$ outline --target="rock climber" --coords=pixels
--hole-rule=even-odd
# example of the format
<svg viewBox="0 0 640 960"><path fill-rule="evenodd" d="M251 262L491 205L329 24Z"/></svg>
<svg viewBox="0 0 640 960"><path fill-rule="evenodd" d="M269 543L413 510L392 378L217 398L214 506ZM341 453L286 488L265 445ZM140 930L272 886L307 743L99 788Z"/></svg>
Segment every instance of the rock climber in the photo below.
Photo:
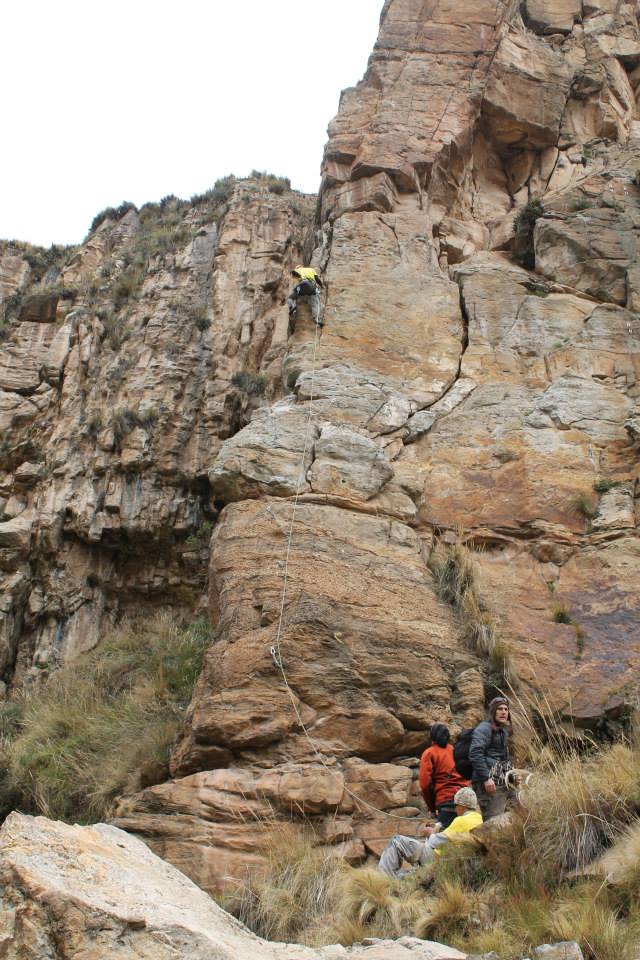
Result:
<svg viewBox="0 0 640 960"><path fill-rule="evenodd" d="M440 722L431 726L430 735L431 745L424 751L421 757L419 771L419 785L425 802L429 810L436 815L442 828L447 828L456 817L453 797L459 789L470 785L470 782L462 777L455 767L453 748L448 727Z"/></svg>
<svg viewBox="0 0 640 960"><path fill-rule="evenodd" d="M405 871L401 870L402 862L406 861L413 865L423 865L432 861L440 852L440 848L450 842L461 839L482 824L483 820L478 808L478 800L473 790L469 786L458 789L453 799L456 815L451 824L444 830L437 832L434 827L428 826L424 828L425 839L399 835L393 836L382 854L379 864L380 870L391 877L403 876Z"/></svg>
<svg viewBox="0 0 640 960"><path fill-rule="evenodd" d="M300 296L310 297L312 316L316 325L322 326L323 324L320 318L320 297L319 292L323 285L320 277L314 268L298 265L292 271L292 275L297 281L290 294L287 301L289 316L288 336L292 335L294 329L297 301Z"/></svg>
<svg viewBox="0 0 640 960"><path fill-rule="evenodd" d="M504 813L508 794L505 778L513 766L510 760L508 740L513 731L508 698L499 695L491 701L488 708L489 720L482 722L474 729L469 750L469 758L473 766L472 779L472 786L478 797L481 812L485 821Z"/></svg>

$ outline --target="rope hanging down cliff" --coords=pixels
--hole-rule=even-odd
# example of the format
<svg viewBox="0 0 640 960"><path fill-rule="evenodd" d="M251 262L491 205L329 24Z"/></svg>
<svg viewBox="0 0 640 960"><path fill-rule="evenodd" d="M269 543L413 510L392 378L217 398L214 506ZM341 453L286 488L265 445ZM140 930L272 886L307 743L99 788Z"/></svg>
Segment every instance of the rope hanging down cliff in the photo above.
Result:
<svg viewBox="0 0 640 960"><path fill-rule="evenodd" d="M275 640L270 652L274 664L281 674L285 688L290 699L298 724L316 757L325 769L332 770L305 725L294 693L289 683L281 651L281 640L288 581L288 573L296 511L299 499L301 483L304 473L304 466L309 445L310 430L313 412L315 370L318 348L322 327L321 323L316 322L313 347L307 421L302 455L296 482L296 491L290 517L287 538L287 545L284 563L283 584ZM344 791L359 805L385 817L400 821L416 822L419 816L409 817L391 813L372 804L350 790L345 784Z"/></svg>

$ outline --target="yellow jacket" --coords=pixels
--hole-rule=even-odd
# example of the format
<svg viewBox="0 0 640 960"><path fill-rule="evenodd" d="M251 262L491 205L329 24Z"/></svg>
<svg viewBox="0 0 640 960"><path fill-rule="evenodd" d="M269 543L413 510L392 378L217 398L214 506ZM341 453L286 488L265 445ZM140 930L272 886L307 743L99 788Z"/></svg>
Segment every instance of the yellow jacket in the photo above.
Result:
<svg viewBox="0 0 640 960"><path fill-rule="evenodd" d="M478 811L470 810L468 812L455 818L449 826L442 833L442 835L453 841L472 831L483 823L482 815ZM436 848L434 853L439 854L440 850Z"/></svg>
<svg viewBox="0 0 640 960"><path fill-rule="evenodd" d="M306 267L300 265L295 267L293 273L300 277L300 279L305 280L309 280L315 283L318 279L318 275L316 270L314 268Z"/></svg>

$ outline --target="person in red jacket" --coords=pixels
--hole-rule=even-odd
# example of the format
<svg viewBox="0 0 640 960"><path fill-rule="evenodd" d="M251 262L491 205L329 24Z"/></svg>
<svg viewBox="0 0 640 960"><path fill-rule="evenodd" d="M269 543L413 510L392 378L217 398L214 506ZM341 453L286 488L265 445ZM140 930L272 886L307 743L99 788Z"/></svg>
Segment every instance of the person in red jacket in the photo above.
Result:
<svg viewBox="0 0 640 960"><path fill-rule="evenodd" d="M435 814L443 829L447 828L456 816L454 796L460 788L469 786L470 781L463 778L455 768L453 749L448 728L445 724L437 723L431 727L430 733L431 745L422 753L419 770L419 783L422 794L428 809Z"/></svg>

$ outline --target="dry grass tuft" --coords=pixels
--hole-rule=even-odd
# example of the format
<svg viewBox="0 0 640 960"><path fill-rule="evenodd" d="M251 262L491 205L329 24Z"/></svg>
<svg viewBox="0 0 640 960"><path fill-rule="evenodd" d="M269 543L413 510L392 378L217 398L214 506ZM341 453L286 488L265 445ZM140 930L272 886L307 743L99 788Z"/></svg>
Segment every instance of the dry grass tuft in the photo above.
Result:
<svg viewBox="0 0 640 960"><path fill-rule="evenodd" d="M420 887L411 882L395 881L383 874L376 868L365 867L350 870L341 877L339 903L348 919L367 929L377 931L375 936L395 937L410 933L424 909L424 894Z"/></svg>
<svg viewBox="0 0 640 960"><path fill-rule="evenodd" d="M349 917L339 917L329 928L329 935L325 943L337 943L348 946L358 943L365 939L368 935L366 926L350 919Z"/></svg>
<svg viewBox="0 0 640 960"><path fill-rule="evenodd" d="M363 868L350 871L342 880L341 887L341 900L347 915L363 924L369 922L376 913L387 911L392 903L392 893L393 881L376 868Z"/></svg>
<svg viewBox="0 0 640 960"><path fill-rule="evenodd" d="M285 824L276 833L266 854L267 864L263 874L249 879L235 890L229 900L226 908L258 935L270 940L314 943L320 930L328 930L338 912L339 878L346 868L339 857L318 845L318 839L310 828L304 834Z"/></svg>
<svg viewBox="0 0 640 960"><path fill-rule="evenodd" d="M585 747L551 719L547 719L545 733L546 745L532 721L527 725L528 714L519 709L522 739L528 738L536 773L520 796L524 807L523 822L525 844L534 854L531 870L539 876L560 871L582 870L613 844L617 835L634 820L640 808L640 754L628 744L618 743L603 749L592 747L585 753Z"/></svg>
<svg viewBox="0 0 640 960"><path fill-rule="evenodd" d="M621 923L619 912L611 908L606 901L599 902L595 899L598 895L598 889L587 888L579 900L574 897L556 907L553 911L549 928L549 936L558 941L574 939L578 941L593 960L635 960L640 942L640 931L637 918L632 918L625 923Z"/></svg>
<svg viewBox="0 0 640 960"><path fill-rule="evenodd" d="M414 930L416 936L423 939L429 938L438 940L442 937L449 937L463 927L473 914L473 899L461 885L452 881L446 881L440 885L437 898L427 901L427 911L416 923Z"/></svg>
<svg viewBox="0 0 640 960"><path fill-rule="evenodd" d="M635 821L621 833L613 847L606 852L599 863L603 874L629 904L636 902L640 899L640 821Z"/></svg>
<svg viewBox="0 0 640 960"><path fill-rule="evenodd" d="M510 647L502 639L497 639L492 650L490 652L490 662L493 673L501 677L504 685L510 688L514 688L518 686L519 678Z"/></svg>
<svg viewBox="0 0 640 960"><path fill-rule="evenodd" d="M154 782L167 775L168 752L177 735L201 667L203 652L212 640L209 626L203 623L184 628L168 615L160 615L150 621L128 622L110 634L92 653L57 667L54 672L16 700L3 706L0 760L5 775L0 787L0 803L6 811L15 806L24 811L79 822L93 822L107 816L115 796L141 788L141 774Z"/></svg>
<svg viewBox="0 0 640 960"><path fill-rule="evenodd" d="M520 958L525 945L522 937L512 932L502 919L497 918L490 926L467 939L464 945L478 955L495 954L501 958Z"/></svg>
<svg viewBox="0 0 640 960"><path fill-rule="evenodd" d="M458 613L466 629L468 639L475 650L484 654L490 654L496 644L496 620L480 597L477 586L477 569L469 550L460 543L450 547L438 547L432 554L429 561L429 566L434 578L437 592L441 600L451 605Z"/></svg>
<svg viewBox="0 0 640 960"><path fill-rule="evenodd" d="M474 651L489 658L492 670L502 684L515 687L519 682L512 654L508 646L498 635L498 620L481 596L478 586L477 566L469 549L459 542L450 547L440 546L433 551L429 560L429 567L433 575L438 596L455 609L463 625L468 643Z"/></svg>

